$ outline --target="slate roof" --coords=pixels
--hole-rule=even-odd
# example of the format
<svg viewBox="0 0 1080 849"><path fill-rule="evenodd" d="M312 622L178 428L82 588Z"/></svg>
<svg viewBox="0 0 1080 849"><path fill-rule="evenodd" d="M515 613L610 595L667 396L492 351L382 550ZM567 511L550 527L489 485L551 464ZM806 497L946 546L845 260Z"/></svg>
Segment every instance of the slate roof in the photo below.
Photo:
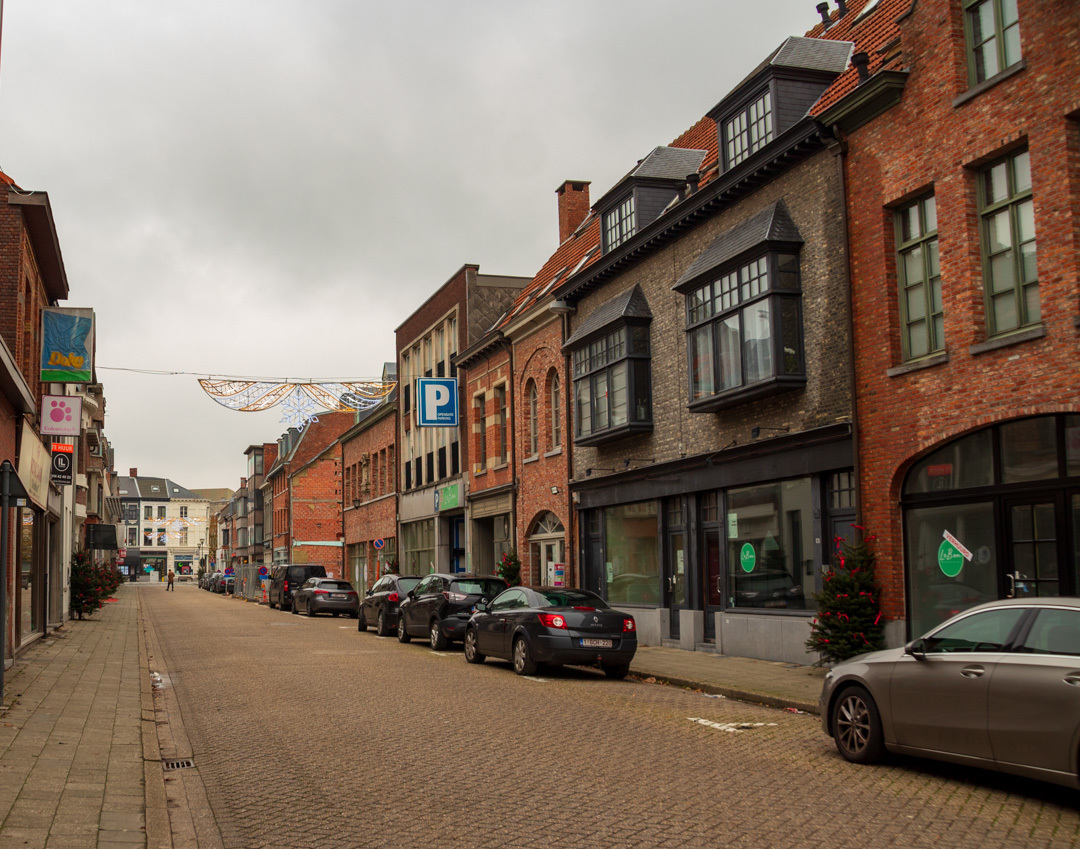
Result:
<svg viewBox="0 0 1080 849"><path fill-rule="evenodd" d="M205 500L206 496L193 492L169 479L145 476L132 477L128 476L118 476L116 486L117 495L122 499L133 499L158 501L179 500Z"/></svg>
<svg viewBox="0 0 1080 849"><path fill-rule="evenodd" d="M770 63L774 66L823 71L836 74L842 73L847 67L852 50L850 42L829 40L821 37L804 37L792 36L787 39L776 52ZM829 34L830 38L833 32L830 28Z"/></svg>
<svg viewBox="0 0 1080 849"><path fill-rule="evenodd" d="M681 277L672 288L678 290L681 286L718 267L757 245L767 242L789 242L800 243L804 241L798 231L783 200L780 200L723 233L713 241Z"/></svg>
<svg viewBox="0 0 1080 849"><path fill-rule="evenodd" d="M638 284L596 308L591 314L584 319L572 335L564 343L564 349L569 348L603 328L620 320L629 318L652 319L652 313L639 285Z"/></svg>
<svg viewBox="0 0 1080 849"><path fill-rule="evenodd" d="M707 153L707 150L687 149L664 146L658 146L641 161L629 176L639 178L649 178L675 180L683 180L689 175L697 173Z"/></svg>

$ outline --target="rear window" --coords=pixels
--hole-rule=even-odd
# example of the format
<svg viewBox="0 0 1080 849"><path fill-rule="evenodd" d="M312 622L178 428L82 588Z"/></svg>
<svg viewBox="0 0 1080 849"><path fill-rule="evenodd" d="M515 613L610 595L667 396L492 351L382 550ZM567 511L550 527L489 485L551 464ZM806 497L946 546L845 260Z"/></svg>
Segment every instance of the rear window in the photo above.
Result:
<svg viewBox="0 0 1080 849"><path fill-rule="evenodd" d="M321 589L338 590L350 591L353 589L351 583L345 581L323 580L318 583L318 585Z"/></svg>
<svg viewBox="0 0 1080 849"><path fill-rule="evenodd" d="M312 577L325 577L325 570L322 566L314 567L293 566L288 569L287 577L290 582L301 583Z"/></svg>
<svg viewBox="0 0 1080 849"><path fill-rule="evenodd" d="M561 607L589 607L599 609L608 609L608 604L600 597L588 591L568 589L566 590L559 590L537 591L542 606Z"/></svg>
<svg viewBox="0 0 1080 849"><path fill-rule="evenodd" d="M398 579L398 587L400 592L407 592L417 586L422 578L418 577L403 577ZM386 589L390 589L389 585Z"/></svg>
<svg viewBox="0 0 1080 849"><path fill-rule="evenodd" d="M507 583L494 579L466 579L451 581L451 591L455 591L460 593L492 597L504 591L507 587Z"/></svg>

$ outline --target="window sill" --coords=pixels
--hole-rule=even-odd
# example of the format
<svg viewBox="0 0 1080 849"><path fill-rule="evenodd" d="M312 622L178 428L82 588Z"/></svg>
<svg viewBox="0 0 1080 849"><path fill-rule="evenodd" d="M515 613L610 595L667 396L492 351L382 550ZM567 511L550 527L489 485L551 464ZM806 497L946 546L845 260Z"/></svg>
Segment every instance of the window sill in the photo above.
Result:
<svg viewBox="0 0 1080 849"><path fill-rule="evenodd" d="M949 361L949 355L947 351L943 351L937 353L904 363L898 366L886 370L886 375L891 378L901 376L913 372L945 364Z"/></svg>
<svg viewBox="0 0 1080 849"><path fill-rule="evenodd" d="M560 455L564 452L561 445L543 454L544 458L548 458ZM1080 316L1077 319L1078 326L1080 326Z"/></svg>
<svg viewBox="0 0 1080 849"><path fill-rule="evenodd" d="M817 616L817 611L807 609L777 608L731 607L723 608L722 615L753 615L784 616L806 618Z"/></svg>
<svg viewBox="0 0 1080 849"><path fill-rule="evenodd" d="M692 413L710 413L742 405L749 402L792 390L805 388L806 378L801 376L778 376L720 395L712 395L690 402L687 409Z"/></svg>
<svg viewBox="0 0 1080 849"><path fill-rule="evenodd" d="M504 461L492 467L491 471L497 471L508 468L509 463Z"/></svg>
<svg viewBox="0 0 1080 849"><path fill-rule="evenodd" d="M654 424L650 422L635 422L613 428L609 428L599 432L595 432L588 435L575 438L574 444L581 446L593 446L615 441L631 434L651 432Z"/></svg>
<svg viewBox="0 0 1080 849"><path fill-rule="evenodd" d="M478 477L477 478L485 476L487 474L487 470L486 468L478 471L474 471L474 477Z"/></svg>
<svg viewBox="0 0 1080 849"><path fill-rule="evenodd" d="M1026 69L1026 62L1022 57L1018 62L995 75L972 87L966 92L953 100L952 106L956 108L966 103L1005 80Z"/></svg>
<svg viewBox="0 0 1080 849"><path fill-rule="evenodd" d="M1047 335L1045 326L1040 324L1021 330L1012 332L1006 335L995 337L971 346L968 351L974 356L1018 344L1042 338Z"/></svg>
<svg viewBox="0 0 1080 849"><path fill-rule="evenodd" d="M540 458L538 454L534 454L527 457L522 460L522 465L525 465L537 462Z"/></svg>

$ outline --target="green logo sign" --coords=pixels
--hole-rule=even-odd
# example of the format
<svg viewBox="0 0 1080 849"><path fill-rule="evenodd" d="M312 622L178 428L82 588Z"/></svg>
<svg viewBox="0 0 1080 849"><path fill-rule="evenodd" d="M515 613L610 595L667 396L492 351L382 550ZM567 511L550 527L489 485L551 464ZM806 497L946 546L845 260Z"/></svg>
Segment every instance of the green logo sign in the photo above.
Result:
<svg viewBox="0 0 1080 849"><path fill-rule="evenodd" d="M435 491L435 506L436 512L444 510L457 508L460 504L458 484L454 484Z"/></svg>
<svg viewBox="0 0 1080 849"><path fill-rule="evenodd" d="M745 573L749 573L754 570L756 563L756 554L753 546L749 543L745 543L741 548L740 557L740 564Z"/></svg>
<svg viewBox="0 0 1080 849"><path fill-rule="evenodd" d="M943 540L938 551L938 563L941 570L947 577L956 577L962 570L964 563L964 557L960 552L952 543L947 540Z"/></svg>

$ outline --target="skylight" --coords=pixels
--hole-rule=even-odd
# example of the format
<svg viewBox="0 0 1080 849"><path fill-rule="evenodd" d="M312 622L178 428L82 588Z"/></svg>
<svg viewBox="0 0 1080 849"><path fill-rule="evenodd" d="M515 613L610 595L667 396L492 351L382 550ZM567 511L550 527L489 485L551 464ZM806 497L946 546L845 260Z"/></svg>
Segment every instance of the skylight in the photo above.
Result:
<svg viewBox="0 0 1080 849"><path fill-rule="evenodd" d="M858 23L869 15L879 4L880 0L870 0L867 3L859 13L854 22Z"/></svg>

